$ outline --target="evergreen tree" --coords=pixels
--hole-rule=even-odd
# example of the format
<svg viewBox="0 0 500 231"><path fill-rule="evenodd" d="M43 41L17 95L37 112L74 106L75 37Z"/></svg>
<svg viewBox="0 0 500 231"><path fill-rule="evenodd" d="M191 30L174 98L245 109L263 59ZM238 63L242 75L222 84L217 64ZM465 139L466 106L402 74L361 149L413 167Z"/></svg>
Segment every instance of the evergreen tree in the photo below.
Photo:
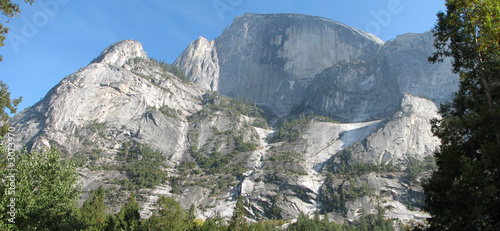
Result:
<svg viewBox="0 0 500 231"><path fill-rule="evenodd" d="M193 222L196 218L195 213L194 215L195 211L195 205L193 204L191 204L191 206L187 213L187 218L186 222L189 224L193 223Z"/></svg>
<svg viewBox="0 0 500 231"><path fill-rule="evenodd" d="M141 230L165 230L180 231L187 230L191 226L186 221L188 216L186 212L180 207L179 203L172 198L162 196L158 199L157 204L158 212L145 221L141 225Z"/></svg>
<svg viewBox="0 0 500 231"><path fill-rule="evenodd" d="M9 118L9 116L5 109L9 109L10 113L16 113L17 109L17 105L22 101L22 97L15 99L10 99L10 93L6 84L0 81L0 136L5 136L8 132L9 125L8 125L7 121ZM8 18L9 19L17 16L20 12L19 4L13 3L9 0L2 0L0 3L0 15ZM9 29L5 27L0 22L0 47L4 45L5 35L8 33ZM34 0L23 0L27 3L33 4ZM0 54L0 62L3 58Z"/></svg>
<svg viewBox="0 0 500 231"><path fill-rule="evenodd" d="M19 4L13 3L9 0L3 0L1 1L0 2L0 12L2 16L5 16L10 19L11 18L15 17L20 13L20 9ZM2 23L0 23L0 47L4 45L5 35L6 34L7 34L9 30L8 28L4 27ZM33 0L24 0L24 2L31 4L35 1ZM2 57L0 54L0 61L2 61Z"/></svg>
<svg viewBox="0 0 500 231"><path fill-rule="evenodd" d="M139 205L135 199L135 193L131 193L131 194L127 199L126 203L120 210L116 215L112 215L108 216L104 230L110 230L108 231L117 230L121 230L125 231L125 230L129 231L138 230L140 224L140 220Z"/></svg>
<svg viewBox="0 0 500 231"><path fill-rule="evenodd" d="M248 226L245 215L247 213L243 204L243 199L241 195L237 198L237 202L229 225L228 230L233 231L238 231L247 230Z"/></svg>
<svg viewBox="0 0 500 231"><path fill-rule="evenodd" d="M22 98L22 97L15 99L11 99L9 89L6 84L1 81L0 82L0 136L5 136L8 132L9 127L10 127L7 121L9 119L9 115L7 111L6 112L7 108L11 113L16 113L17 109L17 105L21 102Z"/></svg>
<svg viewBox="0 0 500 231"><path fill-rule="evenodd" d="M444 57L452 57L454 71L460 75L460 89L452 103L441 107L442 120L433 121L433 133L440 138L442 143L435 155L438 168L424 186L426 196L425 209L433 216L430 220L431 230L500 230L500 114L499 110L500 66L500 2L496 0L448 0L446 3L447 11L438 13L438 21L434 29L436 53L429 61L442 61Z"/></svg>
<svg viewBox="0 0 500 231"><path fill-rule="evenodd" d="M90 230L98 230L102 228L106 219L106 216L104 202L104 197L105 193L103 188L101 185L97 190L93 190L89 198L85 201L80 210L81 212L81 218L84 223L88 228Z"/></svg>

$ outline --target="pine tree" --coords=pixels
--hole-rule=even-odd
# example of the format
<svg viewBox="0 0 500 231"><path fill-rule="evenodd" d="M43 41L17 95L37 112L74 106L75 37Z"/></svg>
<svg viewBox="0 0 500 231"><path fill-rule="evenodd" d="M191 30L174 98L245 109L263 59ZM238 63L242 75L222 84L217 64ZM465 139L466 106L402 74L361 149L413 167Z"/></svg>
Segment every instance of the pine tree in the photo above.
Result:
<svg viewBox="0 0 500 231"><path fill-rule="evenodd" d="M141 230L168 230L177 231L186 230L191 226L186 221L188 216L184 210L180 207L179 203L172 198L162 196L158 199L157 204L158 212L145 221L141 225Z"/></svg>
<svg viewBox="0 0 500 231"><path fill-rule="evenodd" d="M237 198L237 202L229 225L228 230L233 231L241 231L246 230L248 229L248 225L245 216L246 212L245 208L243 204L243 199L241 195Z"/></svg>
<svg viewBox="0 0 500 231"><path fill-rule="evenodd" d="M440 138L442 143L435 155L438 168L424 186L424 191L426 195L425 208L433 216L430 220L431 230L500 230L500 114L499 110L500 96L500 12L500 2L496 0L448 0L446 3L447 11L438 13L438 21L434 29L436 53L429 61L441 61L448 56L453 58L454 72L460 75L460 89L452 103L441 107L442 119L433 121L433 133Z"/></svg>
<svg viewBox="0 0 500 231"><path fill-rule="evenodd" d="M9 89L6 84L1 81L0 82L0 136L3 137L8 133L9 126L8 122L9 116L8 112L6 111L7 109L12 113L16 113L17 109L17 105L21 102L22 98L22 97L15 99L11 99Z"/></svg>
<svg viewBox="0 0 500 231"><path fill-rule="evenodd" d="M90 196L84 203L81 208L81 216L82 220L87 227L92 230L93 229L97 230L103 227L106 217L104 202L104 196L105 194L104 189L101 185L97 190L92 191Z"/></svg>
<svg viewBox="0 0 500 231"><path fill-rule="evenodd" d="M108 231L117 230L124 230L122 231L128 230L130 231L139 229L140 224L140 220L139 205L135 199L135 193L131 193L131 194L127 199L126 203L120 210L116 215L109 215L106 221L106 226L105 224L104 230L110 230Z"/></svg>
<svg viewBox="0 0 500 231"><path fill-rule="evenodd" d="M8 19L15 17L20 13L20 9L19 4L13 3L9 0L3 0L1 1L0 2L0 12L2 16L2 19L4 19L3 15L4 16L8 17L7 21L8 23ZM2 23L0 23L0 47L4 45L5 35L6 34L8 33L9 29L5 27L4 27ZM33 0L24 0L25 3L27 3L31 4L35 1ZM0 54L0 61L2 61L2 57Z"/></svg>

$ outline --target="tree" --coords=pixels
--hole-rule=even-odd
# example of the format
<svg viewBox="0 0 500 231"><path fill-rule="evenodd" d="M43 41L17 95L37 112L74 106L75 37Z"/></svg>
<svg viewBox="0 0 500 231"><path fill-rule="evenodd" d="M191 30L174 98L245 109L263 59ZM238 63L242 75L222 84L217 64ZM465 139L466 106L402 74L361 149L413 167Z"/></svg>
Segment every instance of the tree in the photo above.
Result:
<svg viewBox="0 0 500 231"><path fill-rule="evenodd" d="M241 195L239 195L231 220L229 226L228 230L236 230L234 231L246 230L248 229L248 225L245 216L246 212L245 208L243 204L243 199Z"/></svg>
<svg viewBox="0 0 500 231"><path fill-rule="evenodd" d="M17 16L20 12L19 4L12 3L11 0L3 0L1 1L0 2L0 10L2 15L8 17L9 19ZM0 47L4 45L5 35L6 34L8 33L9 29L5 27L0 22ZM24 2L31 4L35 1L33 0L24 0ZM0 61L2 61L2 57L0 54Z"/></svg>
<svg viewBox="0 0 500 231"><path fill-rule="evenodd" d="M131 194L127 200L126 204L123 206L118 214L119 218L123 220L126 225L126 227L133 227L138 225L140 220L139 205L137 201L135 199L135 193L131 193Z"/></svg>
<svg viewBox="0 0 500 231"><path fill-rule="evenodd" d="M431 230L500 230L500 130L499 93L500 71L500 2L496 0L448 0L446 3L447 11L438 13L438 21L433 30L435 38L434 44L437 50L429 60L435 62L443 61L444 57L453 57L453 71L460 75L460 88L451 104L443 105L440 110L443 119L433 121L433 133L442 140L440 148L435 154L437 169L423 187L426 195L425 208L432 216L429 220Z"/></svg>
<svg viewBox="0 0 500 231"><path fill-rule="evenodd" d="M81 212L81 218L87 229L94 230L98 230L103 227L106 217L104 202L104 197L105 193L103 187L101 186L96 190L92 191L89 198L85 201L80 210Z"/></svg>
<svg viewBox="0 0 500 231"><path fill-rule="evenodd" d="M8 132L9 127L10 127L7 121L9 119L9 115L6 110L8 109L11 113L16 113L17 109L17 105L21 102L22 98L22 97L15 99L11 100L10 93L8 88L6 84L1 81L0 82L0 136L5 136Z"/></svg>
<svg viewBox="0 0 500 231"><path fill-rule="evenodd" d="M108 231L117 230L136 230L139 228L140 222L139 204L135 199L135 195L136 194L132 193L128 198L126 203L120 210L116 215L112 215L108 216L104 230L110 230Z"/></svg>
<svg viewBox="0 0 500 231"><path fill-rule="evenodd" d="M447 13L442 12L438 13L438 21L433 30L436 39L434 44L437 50L429 60L433 62L438 62L443 61L443 57L453 57L453 68L454 72L460 74L462 90L466 91L465 94L476 97L482 102L487 102L486 106L483 110L489 113L492 118L498 119L498 92L499 88L498 83L500 79L498 75L500 59L500 2L493 0L448 0L446 4L447 8ZM494 131L496 144L500 146L500 122L496 121L491 126Z"/></svg>
<svg viewBox="0 0 500 231"><path fill-rule="evenodd" d="M11 113L16 113L17 105L22 101L22 97L16 99L10 100L10 93L6 84L0 81L0 122L1 120L0 129L0 136L5 136L10 125L6 122L9 118L9 114L4 110L9 109ZM19 4L15 4L8 0L2 0L0 3L0 9L1 15L5 16L10 19L17 16L20 12ZM0 22L0 47L4 45L5 35L8 33L9 29L5 27ZM27 3L33 4L34 0L23 0ZM3 58L0 54L0 63Z"/></svg>
<svg viewBox="0 0 500 231"><path fill-rule="evenodd" d="M60 154L57 149L53 148L41 151L33 151L29 153L25 151L14 153L8 149L8 145L0 146L1 153L0 158L7 161L0 161L0 175L6 178L0 182L0 228L7 226L12 230L73 230L78 223L76 214L78 203L79 187L77 184L78 174L74 165L68 164L63 164L60 160Z"/></svg>
<svg viewBox="0 0 500 231"><path fill-rule="evenodd" d="M172 198L162 196L158 199L157 203L158 213L154 214L147 220L142 223L141 228L143 230L165 230L180 231L189 229L190 222L188 222L188 214L180 207L179 203Z"/></svg>

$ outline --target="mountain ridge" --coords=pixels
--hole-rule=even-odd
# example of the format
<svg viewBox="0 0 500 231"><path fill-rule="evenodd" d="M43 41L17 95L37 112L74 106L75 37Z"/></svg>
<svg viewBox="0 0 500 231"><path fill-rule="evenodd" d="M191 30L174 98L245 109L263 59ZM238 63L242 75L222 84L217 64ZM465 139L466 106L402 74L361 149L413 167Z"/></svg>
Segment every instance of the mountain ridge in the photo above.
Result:
<svg viewBox="0 0 500 231"><path fill-rule="evenodd" d="M311 107L315 112L347 122L353 115L338 114L338 111L346 112L355 108L344 108L344 105L362 102L367 105L376 105L366 110L360 104L356 110L368 111L366 117L359 120L381 119L396 112L399 102L395 98L401 99L403 92L430 98L438 105L451 99L458 86L458 81L455 75L450 72L451 64L449 59L440 65L434 65L427 62L427 57L431 55L434 49L432 44L433 38L430 32L419 34L405 34L385 43L344 24L318 17L289 14L246 14L236 18L231 26L226 29L220 36L211 41L200 38L192 43L173 64L186 72L192 81L207 89L214 90L231 97L243 97L249 99L262 107L269 108L280 117L289 114L292 108L299 106ZM345 68L353 64L354 59L358 69L365 68L370 73L344 73L343 76L358 75L359 81L367 84L357 89L347 86L351 90L342 92L333 99L316 99L315 94L314 80L330 69ZM392 95L383 100L361 99L353 95ZM435 82L441 82L448 87L443 89L435 85L427 85L430 79ZM379 107L384 109L375 114L369 112ZM200 64L210 67L210 71L200 68ZM194 50L194 44L206 44L198 47ZM333 72L326 77L332 78ZM336 86L324 86L329 89ZM382 106L380 102L387 102Z"/></svg>
<svg viewBox="0 0 500 231"><path fill-rule="evenodd" d="M79 162L82 178L83 202L91 190L103 186L112 191L119 202L111 205L116 212L125 198L117 192L137 191L142 199L140 203L142 217L148 217L155 209L153 205L160 194L175 197L186 210L194 203L197 217L206 218L218 213L230 218L238 195L243 195L250 218L256 220L262 217L292 220L302 212L311 215L317 208L332 220L346 223L360 217L360 211L374 213L378 204L388 207L386 216L407 221L424 218L426 214L409 208L419 206L422 194L419 181L426 173L421 173L409 182L406 171L410 157L421 161L430 156L440 142L430 134L430 119L438 117L436 104L449 100L459 81L446 63L433 66L420 59L433 50L430 33L404 35L386 43L377 43L376 39L342 24L312 16L246 14L235 19L233 23L220 37L210 41L200 37L187 48L171 66L149 58L139 42L127 39L111 45L87 66L66 77L38 103L13 117L10 122L20 131L15 141L34 149L56 145L69 158ZM139 179L131 173L138 161L127 162L122 153L139 151L143 144L165 157L165 161L149 168L159 168L169 176L152 187L144 186L149 178ZM176 66L194 83L187 82L172 73ZM147 154L137 153L143 159ZM294 52L303 58L295 58Z"/></svg>

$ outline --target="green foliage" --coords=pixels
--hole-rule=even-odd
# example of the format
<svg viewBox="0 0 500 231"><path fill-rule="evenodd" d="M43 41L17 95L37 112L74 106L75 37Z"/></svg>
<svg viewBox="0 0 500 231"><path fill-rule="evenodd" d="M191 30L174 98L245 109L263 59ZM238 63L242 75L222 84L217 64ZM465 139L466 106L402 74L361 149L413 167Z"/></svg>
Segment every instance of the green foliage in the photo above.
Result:
<svg viewBox="0 0 500 231"><path fill-rule="evenodd" d="M298 153L294 151L290 151L288 152L279 152L270 157L269 158L270 161L275 162L286 162L297 163L303 161L303 159L302 154Z"/></svg>
<svg viewBox="0 0 500 231"><path fill-rule="evenodd" d="M243 140L243 136L242 135L235 138L235 146L236 144L235 151L238 152L249 152L254 151L257 149L257 145L253 143L244 142Z"/></svg>
<svg viewBox="0 0 500 231"><path fill-rule="evenodd" d="M95 132L100 132L107 128L108 127L106 122L97 122L97 120L94 120L93 122L88 125L87 124L87 128Z"/></svg>
<svg viewBox="0 0 500 231"><path fill-rule="evenodd" d="M274 169L278 171L283 171L287 174L293 175L291 174L308 175L304 168L301 164L304 160L302 154L295 151L273 151L269 158L266 160L270 161L266 163L267 167Z"/></svg>
<svg viewBox="0 0 500 231"><path fill-rule="evenodd" d="M299 119L295 119L290 121L285 120L278 125L276 129L276 133L272 140L272 142L279 142L281 141L294 142L307 130L310 123L314 117L313 115L306 116L302 115L301 115Z"/></svg>
<svg viewBox="0 0 500 231"><path fill-rule="evenodd" d="M190 170L195 168L197 166L196 162L192 161L183 161L179 166L179 170L184 171Z"/></svg>
<svg viewBox="0 0 500 231"><path fill-rule="evenodd" d="M167 230L178 231L189 230L190 226L193 221L189 215L180 207L179 203L172 198L162 196L158 199L157 204L158 212L154 214L147 220L142 222L141 226L141 230Z"/></svg>
<svg viewBox="0 0 500 231"><path fill-rule="evenodd" d="M263 110L259 108L254 104L251 103L248 99L244 98L239 98L239 97L236 99L230 99L229 109L235 114L238 115L238 114L245 115L250 117L259 118L263 119ZM268 123L262 122L263 123L267 126L267 124Z"/></svg>
<svg viewBox="0 0 500 231"><path fill-rule="evenodd" d="M264 220L249 224L245 217L247 213L241 195L238 199L233 215L228 226L219 215L203 221L195 218L193 205L186 213L174 199L161 196L156 203L157 211L148 219L140 221L139 206L133 193L129 196L126 203L116 215L106 214L104 205L105 191L102 187L91 192L89 197L80 209L75 208L79 192L78 186L76 188L77 171L74 166L63 166L59 159L60 155L54 148L43 152L19 153L16 165L16 193L9 196L8 180L4 181L0 186L3 193L0 206L1 214L0 229L5 230L122 230L190 230L194 231L203 230L209 231L226 230L284 230L277 228L285 223L279 220ZM325 219L321 219L318 211L312 220L302 214L296 223L290 225L287 230L357 230L360 226L369 230L391 230L390 221L383 220L383 216L370 215L353 226L335 224ZM11 201L10 196L14 196L16 205L16 224L8 226L7 210ZM134 148L124 147L122 158L126 159L135 152ZM8 175L6 166L1 166L2 174ZM278 207L274 205L272 210L277 214L281 213ZM274 204L279 200L280 194L274 198ZM5 147L2 147L3 159L6 152Z"/></svg>
<svg viewBox="0 0 500 231"><path fill-rule="evenodd" d="M306 215L302 213L298 216L297 222L290 225L287 230L294 231L314 231L327 230L350 231L356 231L360 230L365 231L393 231L392 224L392 220L385 220L383 216L384 210L379 207L377 215L372 215L362 216L359 221L351 225L346 225L348 224L341 225L334 222L329 222L327 218L321 219L318 210L312 219Z"/></svg>
<svg viewBox="0 0 500 231"><path fill-rule="evenodd" d="M272 199L272 205L270 209L269 214L271 218L280 219L282 218L281 214L282 210L277 204L277 203L281 198L282 200L282 194L278 192L276 196L273 198Z"/></svg>
<svg viewBox="0 0 500 231"><path fill-rule="evenodd" d="M405 170L406 175L405 177L408 181L412 182L416 182L416 181L421 174L421 173L434 170L435 168L435 162L433 157L431 156L427 156L423 161L418 159L414 157L410 157L407 159L408 163L407 167Z"/></svg>
<svg viewBox="0 0 500 231"><path fill-rule="evenodd" d="M302 135L309 127L310 124L313 120L323 122L339 123L335 121L328 117L314 115L314 112L309 113L311 114L307 115L301 114L298 119L286 120L286 119L277 125L275 134L271 142L281 142L279 141L293 142L297 141Z"/></svg>
<svg viewBox="0 0 500 231"><path fill-rule="evenodd" d="M199 150L194 145L191 149L191 155L195 160L199 167L204 170L211 174L223 173L238 176L246 170L239 164L232 164L236 157L240 155L245 155L240 153L244 152L248 152L256 150L257 146L253 143L243 142L243 136L239 136L235 138L235 146L234 151L224 156L220 151L214 151L211 155L207 156L205 155Z"/></svg>
<svg viewBox="0 0 500 231"><path fill-rule="evenodd" d="M392 165L392 162L384 165L378 165L370 163L366 163L358 161L352 159L352 151L348 148L333 156L327 163L326 168L330 172L341 175L353 177L356 176L360 176L367 173L374 172L380 173L383 172L390 172L398 170Z"/></svg>
<svg viewBox="0 0 500 231"><path fill-rule="evenodd" d="M167 63L163 60L159 60L159 61L152 59L151 60L157 63L164 71L169 72L173 74L181 80L186 83L189 83L190 81L188 77L186 76L184 72L177 67Z"/></svg>
<svg viewBox="0 0 500 231"><path fill-rule="evenodd" d="M437 169L423 186L426 195L425 208L433 217L429 220L432 230L500 230L500 172L498 168L500 164L500 84L500 26L500 2L495 0L447 0L445 12L438 13L438 21L434 29L436 51L429 61L442 61L444 57L453 57L454 72L460 75L460 87L452 103L441 107L442 119L433 121L433 133L442 140L440 148L435 154Z"/></svg>
<svg viewBox="0 0 500 231"><path fill-rule="evenodd" d="M207 157L199 153L194 153L194 157L199 166L206 171L211 174L215 174L220 173L230 174L238 176L245 171L242 166L238 165L232 165L231 160L235 158L238 153L234 152L224 155L216 150L214 153Z"/></svg>
<svg viewBox="0 0 500 231"><path fill-rule="evenodd" d="M126 190L135 190L143 188L152 188L168 179L168 174L161 169L164 165L166 158L163 154L146 145L134 143L124 143L121 151L117 155L116 160L125 162L121 166L117 167L118 170L125 171L129 179L123 180L119 182Z"/></svg>
<svg viewBox="0 0 500 231"><path fill-rule="evenodd" d="M154 107L150 107L150 111L157 111L168 117L177 118L181 113L180 111L170 107L168 105L164 105L159 108Z"/></svg>
<svg viewBox="0 0 500 231"><path fill-rule="evenodd" d="M22 97L15 99L11 99L9 89L6 84L1 81L0 82L0 122L1 120L0 127L0 136L5 136L8 132L9 125L7 122L8 118L9 120L9 115L6 110L8 109L11 113L16 113L17 109L17 105L21 102L22 98ZM0 27L1 29L1 25L0 23ZM0 3L3 4L5 3Z"/></svg>
<svg viewBox="0 0 500 231"><path fill-rule="evenodd" d="M120 230L125 231L129 231L138 230L140 225L140 221L139 206L138 202L135 199L135 195L133 192L128 198L126 203L117 214L108 216L104 229L104 230L109 231Z"/></svg>
<svg viewBox="0 0 500 231"><path fill-rule="evenodd" d="M2 16L5 16L9 19L6 20L8 23L10 18L16 17L20 12L19 4L15 3L12 3L11 0L4 0L0 1L0 11ZM2 23L0 23L0 47L4 45L5 35L6 34L8 33L9 29L5 27L4 27ZM25 3L27 3L31 4L35 1L33 0L24 0ZM3 57L0 54L0 60L1 62ZM5 21L4 17L1 18Z"/></svg>
<svg viewBox="0 0 500 231"><path fill-rule="evenodd" d="M324 211L329 212L337 211L344 214L347 213L347 209L344 204L349 201L355 200L364 196L369 196L373 195L373 191L367 183L363 183L360 187L356 183L356 179L349 178L342 184L337 187L333 187L335 179L339 179L333 174L328 172L324 185L321 189L320 199L324 206ZM340 180L344 180L341 177Z"/></svg>
<svg viewBox="0 0 500 231"><path fill-rule="evenodd" d="M88 230L100 230L104 225L106 217L104 202L104 190L101 185L97 190L92 191L89 198L85 202L80 209L81 213L81 218L84 225Z"/></svg>
<svg viewBox="0 0 500 231"><path fill-rule="evenodd" d="M276 231L281 230L276 227L279 227L285 224L286 223L282 220L262 220L249 224L248 230L251 231Z"/></svg>
<svg viewBox="0 0 500 231"><path fill-rule="evenodd" d="M27 151L13 152L8 145L1 145L0 164L0 175L5 176L4 181L0 182L0 229L5 229L7 225L11 230L69 230L78 225L78 221L74 215L76 208L79 191L79 187L77 184L78 174L74 165L68 164L63 164L60 160L61 153L55 148L39 151L25 152ZM15 215L15 224L10 222L11 215Z"/></svg>
<svg viewBox="0 0 500 231"><path fill-rule="evenodd" d="M64 159L63 161L66 162L71 162L77 167L91 167L89 168L95 167L95 161L100 159L101 155L103 151L102 149L92 148L94 149L80 151L74 154L68 159Z"/></svg>
<svg viewBox="0 0 500 231"><path fill-rule="evenodd" d="M233 118L243 115L248 116L253 118L253 125L259 127L263 128L268 129L269 127L265 118L265 112L254 104L251 104L249 100L245 98L241 98L233 99L225 97L220 95L215 92L211 92L203 95L202 103L204 106L202 109L188 118L189 122L197 121L206 118L215 114L215 112L224 112Z"/></svg>
<svg viewBox="0 0 500 231"><path fill-rule="evenodd" d="M240 231L247 230L248 228L248 224L245 217L247 212L243 204L243 199L241 195L240 195L237 200L236 206L233 212L233 214L229 224L228 231Z"/></svg>
<svg viewBox="0 0 500 231"><path fill-rule="evenodd" d="M194 224L190 230L195 231L225 231L227 230L227 226L226 226L223 218L217 212L216 216L210 218L205 221L201 224Z"/></svg>

